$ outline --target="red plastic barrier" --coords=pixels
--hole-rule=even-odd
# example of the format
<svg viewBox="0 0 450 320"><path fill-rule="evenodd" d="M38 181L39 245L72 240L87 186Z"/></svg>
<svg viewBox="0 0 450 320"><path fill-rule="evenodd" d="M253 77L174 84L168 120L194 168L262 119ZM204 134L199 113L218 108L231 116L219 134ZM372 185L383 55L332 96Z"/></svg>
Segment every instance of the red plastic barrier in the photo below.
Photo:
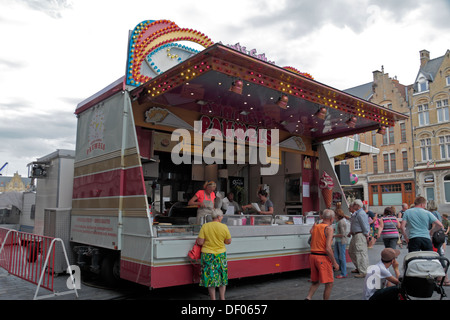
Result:
<svg viewBox="0 0 450 320"><path fill-rule="evenodd" d="M55 261L54 238L21 232L15 230L0 228L0 266L12 274L37 285L42 276L41 286L53 292L54 276L53 270ZM47 264L45 266L45 259L49 256Z"/></svg>

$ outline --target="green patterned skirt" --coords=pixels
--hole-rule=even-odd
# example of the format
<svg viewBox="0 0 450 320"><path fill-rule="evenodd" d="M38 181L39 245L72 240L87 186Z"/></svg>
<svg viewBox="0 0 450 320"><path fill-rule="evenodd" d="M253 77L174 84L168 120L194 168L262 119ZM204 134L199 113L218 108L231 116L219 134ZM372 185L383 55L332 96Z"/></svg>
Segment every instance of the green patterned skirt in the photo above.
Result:
<svg viewBox="0 0 450 320"><path fill-rule="evenodd" d="M228 276L227 257L226 252L220 254L202 253L201 258L201 267L200 286L207 287L215 287L224 286L228 284Z"/></svg>

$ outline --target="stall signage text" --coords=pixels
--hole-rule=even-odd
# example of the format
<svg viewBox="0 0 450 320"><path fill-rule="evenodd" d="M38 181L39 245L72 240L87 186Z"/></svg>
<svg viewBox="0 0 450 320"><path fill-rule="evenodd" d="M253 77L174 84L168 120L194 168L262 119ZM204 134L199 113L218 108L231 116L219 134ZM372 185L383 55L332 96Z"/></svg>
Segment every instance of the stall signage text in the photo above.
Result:
<svg viewBox="0 0 450 320"><path fill-rule="evenodd" d="M269 130L250 127L234 127L230 129L222 127L218 119L203 116L201 121L194 121L194 136L192 141L191 133L185 129L177 129L172 132L171 141L175 141L179 142L171 149L171 158L173 163L177 165L182 164L192 164L192 155L194 164L225 164L242 164L246 163L246 144L248 144L248 164L262 164L260 169L261 175L273 175L278 172L280 156L279 149L279 130L275 129ZM205 148L203 142L207 142ZM194 152L192 153L192 147L194 147ZM270 156L267 155L270 149Z"/></svg>
<svg viewBox="0 0 450 320"><path fill-rule="evenodd" d="M271 145L272 140L271 131L266 129L267 135L259 134L257 133L263 133L262 129L258 129L258 127L253 125L246 125L240 122L229 120L216 118L215 116L214 118L207 116L203 115L200 120L201 122L202 134L209 134L217 131L225 137L225 139L235 139L240 142L246 141L250 143L259 143L265 145Z"/></svg>
<svg viewBox="0 0 450 320"><path fill-rule="evenodd" d="M211 117L219 117L241 123L262 127L274 127L277 123L269 116L275 113L279 112L279 107L274 105L274 108L266 107L263 112L259 113L252 111L247 112L243 114L234 108L230 106L213 103L207 103L202 106L200 112L204 115Z"/></svg>
<svg viewBox="0 0 450 320"><path fill-rule="evenodd" d="M256 49L248 50L247 49L245 46L241 46L240 43L236 43L235 45L225 45L230 48L258 59L275 65L275 61L269 61L265 55L265 53L261 54L257 54L257 50Z"/></svg>

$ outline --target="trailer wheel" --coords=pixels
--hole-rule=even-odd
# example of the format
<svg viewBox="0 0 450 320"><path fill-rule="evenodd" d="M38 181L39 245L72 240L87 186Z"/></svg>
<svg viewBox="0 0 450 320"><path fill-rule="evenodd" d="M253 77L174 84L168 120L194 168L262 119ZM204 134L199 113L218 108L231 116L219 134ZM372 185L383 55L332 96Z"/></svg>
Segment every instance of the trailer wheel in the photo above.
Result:
<svg viewBox="0 0 450 320"><path fill-rule="evenodd" d="M102 260L100 272L101 279L109 286L113 286L113 287L118 285L120 278L120 262L118 256L113 254L107 254Z"/></svg>

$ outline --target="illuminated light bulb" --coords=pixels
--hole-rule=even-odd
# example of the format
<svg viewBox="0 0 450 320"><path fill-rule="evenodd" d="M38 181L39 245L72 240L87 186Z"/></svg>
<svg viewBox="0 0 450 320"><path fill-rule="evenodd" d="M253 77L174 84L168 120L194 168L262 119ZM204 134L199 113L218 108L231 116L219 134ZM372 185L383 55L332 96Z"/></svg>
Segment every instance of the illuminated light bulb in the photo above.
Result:
<svg viewBox="0 0 450 320"><path fill-rule="evenodd" d="M356 124L357 120L358 119L354 116L353 116L348 120L347 119L346 123L350 128L354 128Z"/></svg>
<svg viewBox="0 0 450 320"><path fill-rule="evenodd" d="M243 88L243 81L241 80L237 80L232 83L232 84L229 91L231 91L238 94L242 94Z"/></svg>
<svg viewBox="0 0 450 320"><path fill-rule="evenodd" d="M278 100L276 104L280 107L280 108L285 109L287 108L288 98L289 100L288 96L284 95L282 95Z"/></svg>
<svg viewBox="0 0 450 320"><path fill-rule="evenodd" d="M324 120L326 118L327 112L327 111L325 107L321 107L316 113L315 116L319 119Z"/></svg>
<svg viewBox="0 0 450 320"><path fill-rule="evenodd" d="M386 128L385 126L381 126L377 131L377 133L382 135L386 134Z"/></svg>

